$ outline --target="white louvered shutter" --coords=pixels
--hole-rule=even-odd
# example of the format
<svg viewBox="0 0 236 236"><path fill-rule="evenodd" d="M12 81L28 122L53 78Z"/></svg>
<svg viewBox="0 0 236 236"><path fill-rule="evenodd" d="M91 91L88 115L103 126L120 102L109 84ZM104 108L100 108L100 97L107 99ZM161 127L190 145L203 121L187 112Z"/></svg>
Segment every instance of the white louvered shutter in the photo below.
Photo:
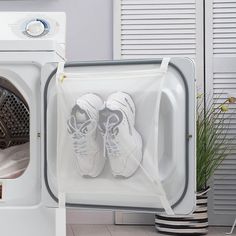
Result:
<svg viewBox="0 0 236 236"><path fill-rule="evenodd" d="M113 54L115 59L131 59L146 58L169 57L188 57L195 60L197 67L197 76L199 81L203 80L203 39L203 30L202 26L203 20L203 0L114 0L114 49Z"/></svg>
<svg viewBox="0 0 236 236"><path fill-rule="evenodd" d="M226 99L229 93L236 93L236 0L206 0L206 7L207 12L206 17L206 82L207 92L214 96L216 104ZM233 154L228 157L223 163L220 168L216 171L211 183L212 189L209 199L209 218L211 224L225 225L232 224L233 220L236 216L236 149ZM234 104L229 112L231 118L230 133L228 138L236 137L236 107ZM220 95L222 99L218 99Z"/></svg>
<svg viewBox="0 0 236 236"><path fill-rule="evenodd" d="M114 9L113 13L114 17L113 26L114 31L113 36L113 59L136 59L151 58L174 57L188 57L195 60L196 66L196 74L199 86L203 87L203 26L203 0L114 0ZM153 224L154 217L146 215L140 215L129 213L116 213L115 220L117 224L135 224L148 223Z"/></svg>

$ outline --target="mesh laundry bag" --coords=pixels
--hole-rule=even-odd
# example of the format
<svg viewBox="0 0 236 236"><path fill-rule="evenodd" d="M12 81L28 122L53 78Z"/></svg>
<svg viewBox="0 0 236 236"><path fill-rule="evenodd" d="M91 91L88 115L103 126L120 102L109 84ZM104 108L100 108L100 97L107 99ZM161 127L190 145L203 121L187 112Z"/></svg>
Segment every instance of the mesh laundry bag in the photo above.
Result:
<svg viewBox="0 0 236 236"><path fill-rule="evenodd" d="M59 65L57 76L57 165L58 191L76 199L76 203L81 204L138 207L136 206L155 207L158 198L167 214L173 214L172 210L159 177L158 158L158 135L159 113L162 87L167 71L169 59L165 58L160 66L144 67L117 67L112 69L102 70L98 68L96 71L81 70L74 73L64 72L63 65Z"/></svg>

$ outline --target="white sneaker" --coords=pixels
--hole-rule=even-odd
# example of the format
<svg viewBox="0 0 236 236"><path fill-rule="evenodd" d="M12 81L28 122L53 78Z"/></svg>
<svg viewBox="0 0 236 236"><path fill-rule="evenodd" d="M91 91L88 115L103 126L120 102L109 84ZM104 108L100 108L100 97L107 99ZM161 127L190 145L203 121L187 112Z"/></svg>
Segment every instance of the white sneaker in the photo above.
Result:
<svg viewBox="0 0 236 236"><path fill-rule="evenodd" d="M100 97L94 94L87 94L82 96L76 101L76 105L74 106L71 113L71 117L68 121L68 131L71 135L73 140L73 145L75 154L78 161L78 165L82 176L86 176L95 177L99 175L103 169L105 162L105 158L103 154L100 150L99 145L97 131L97 127L99 116L99 110L102 106L103 102Z"/></svg>
<svg viewBox="0 0 236 236"><path fill-rule="evenodd" d="M109 160L113 175L116 176L121 176L128 177L132 175L138 168L141 162L142 158L142 140L140 135L134 127L135 123L135 106L133 101L131 97L126 93L122 92L118 92L109 96L105 104L105 108L100 112L99 119L99 127L101 131L104 138L104 148L107 156Z"/></svg>

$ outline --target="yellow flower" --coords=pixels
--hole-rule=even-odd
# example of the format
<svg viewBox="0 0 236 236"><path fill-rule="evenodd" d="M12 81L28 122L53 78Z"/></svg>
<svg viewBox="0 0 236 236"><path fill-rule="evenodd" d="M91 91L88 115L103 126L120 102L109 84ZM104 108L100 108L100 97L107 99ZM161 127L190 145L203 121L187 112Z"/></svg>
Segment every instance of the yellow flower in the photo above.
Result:
<svg viewBox="0 0 236 236"><path fill-rule="evenodd" d="M197 99L198 99L202 98L203 94L197 94Z"/></svg>
<svg viewBox="0 0 236 236"><path fill-rule="evenodd" d="M227 105L221 105L220 108L222 112L227 112L229 109Z"/></svg>
<svg viewBox="0 0 236 236"><path fill-rule="evenodd" d="M232 96L228 98L229 103L235 103L236 102L236 98Z"/></svg>

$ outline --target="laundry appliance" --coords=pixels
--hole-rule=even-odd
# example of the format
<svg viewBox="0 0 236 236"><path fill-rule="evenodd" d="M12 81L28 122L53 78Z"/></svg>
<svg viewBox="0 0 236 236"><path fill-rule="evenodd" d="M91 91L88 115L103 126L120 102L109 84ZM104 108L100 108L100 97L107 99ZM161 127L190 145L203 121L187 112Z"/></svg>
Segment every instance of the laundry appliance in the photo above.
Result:
<svg viewBox="0 0 236 236"><path fill-rule="evenodd" d="M0 36L0 148L0 228L3 235L12 236L16 234L23 236L39 235L52 236L66 236L66 208L76 208L118 210L141 212L176 214L186 215L195 209L195 82L194 62L187 58L159 58L152 60L103 61L91 62L66 62L65 57L65 15L61 13L23 13L0 13L1 30L5 33Z"/></svg>
<svg viewBox="0 0 236 236"><path fill-rule="evenodd" d="M49 12L45 13L37 12L0 12L0 26L1 30L0 37L0 109L1 116L0 121L0 146L1 150L0 165L0 228L1 235L6 235L10 236L17 235L27 236L32 235L38 235L53 236L55 231L54 209L46 208L43 204L42 190L44 185L43 171L44 159L42 158L41 143L42 136L41 129L41 118L42 114L41 107L41 77L42 67L48 63L52 66L65 59L65 27L66 21L64 13Z"/></svg>

